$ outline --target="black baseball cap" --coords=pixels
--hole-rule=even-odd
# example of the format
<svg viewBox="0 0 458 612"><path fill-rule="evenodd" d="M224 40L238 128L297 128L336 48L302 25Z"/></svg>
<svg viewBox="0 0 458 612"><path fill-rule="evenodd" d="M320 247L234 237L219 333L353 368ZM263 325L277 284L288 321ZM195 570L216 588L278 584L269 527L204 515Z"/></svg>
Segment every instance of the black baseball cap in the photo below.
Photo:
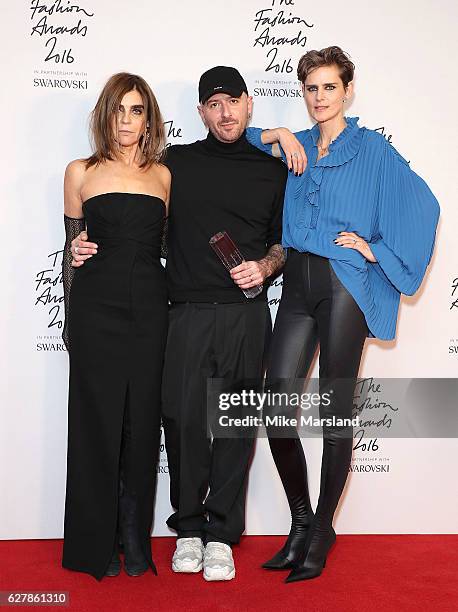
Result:
<svg viewBox="0 0 458 612"><path fill-rule="evenodd" d="M222 66L216 66L203 73L199 81L199 101L202 103L206 102L212 95L219 93L225 93L235 97L240 97L244 91L248 95L248 90L245 82L238 70L232 67Z"/></svg>

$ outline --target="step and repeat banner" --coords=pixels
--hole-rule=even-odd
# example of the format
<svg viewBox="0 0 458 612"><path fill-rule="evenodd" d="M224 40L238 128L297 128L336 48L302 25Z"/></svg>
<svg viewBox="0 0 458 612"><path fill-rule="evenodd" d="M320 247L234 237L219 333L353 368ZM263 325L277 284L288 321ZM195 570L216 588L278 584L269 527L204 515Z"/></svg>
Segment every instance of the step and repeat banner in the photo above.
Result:
<svg viewBox="0 0 458 612"><path fill-rule="evenodd" d="M188 143L205 137L205 130L196 111L199 74L215 65L234 65L243 73L254 101L252 125L264 127L283 125L295 130L311 127L296 76L297 61L305 51L336 44L349 52L356 66L355 95L348 108L348 116L360 116L360 124L381 132L425 179L440 202L442 213L433 260L421 289L414 297L402 298L396 342L367 341L361 372L363 378L454 378L458 371L458 282L455 132L458 86L455 78L457 5L453 0L405 2L394 0L315 3L304 0L191 0L131 0L23 0L2 5L2 85L0 93L2 134L1 211L1 309L0 538L57 538L62 536L65 481L68 357L61 339L64 314L61 269L63 241L63 172L68 161L89 155L88 116L106 79L115 72L128 71L142 75L155 91L164 117L169 143ZM377 400L380 389L374 386L370 408L374 421L379 422L379 435L371 438L357 432L350 476L335 525L340 533L445 533L458 531L457 487L452 486L458 439L430 437L427 429L417 428L415 437L389 438L385 436L399 408ZM280 534L289 531L289 510L265 439L259 439L248 481L247 534ZM154 534L169 535L165 520L169 513L167 458L161 453ZM321 440L304 438L312 498L318 498ZM270 304L274 316L281 293L281 277L270 290ZM430 392L425 410L433 420L440 398Z"/></svg>

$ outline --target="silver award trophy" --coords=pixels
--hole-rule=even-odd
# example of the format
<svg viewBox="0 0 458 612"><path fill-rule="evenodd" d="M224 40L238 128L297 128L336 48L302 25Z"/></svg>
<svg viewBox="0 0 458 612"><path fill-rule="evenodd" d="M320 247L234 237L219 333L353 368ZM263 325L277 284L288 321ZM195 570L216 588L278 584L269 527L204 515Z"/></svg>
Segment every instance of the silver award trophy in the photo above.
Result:
<svg viewBox="0 0 458 612"><path fill-rule="evenodd" d="M225 230L216 234L210 238L210 245L228 271L244 262L245 260L236 245L229 236ZM263 289L263 284L254 287L242 290L244 294L247 298L253 298L259 295Z"/></svg>

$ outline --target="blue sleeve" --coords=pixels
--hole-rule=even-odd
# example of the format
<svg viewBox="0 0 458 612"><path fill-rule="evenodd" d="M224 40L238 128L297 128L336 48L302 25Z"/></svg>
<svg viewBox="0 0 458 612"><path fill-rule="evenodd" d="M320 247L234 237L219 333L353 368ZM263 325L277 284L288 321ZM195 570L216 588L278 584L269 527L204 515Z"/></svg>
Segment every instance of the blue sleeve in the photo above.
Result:
<svg viewBox="0 0 458 612"><path fill-rule="evenodd" d="M379 266L387 278L398 291L407 295L413 295L420 286L433 252L437 225L440 211L438 202L426 184L410 167L391 145L387 144L382 157L378 201L378 232L370 246Z"/></svg>
<svg viewBox="0 0 458 612"><path fill-rule="evenodd" d="M263 128L249 127L246 130L246 137L249 143L264 152L272 156L272 144L268 144L266 145L262 143L261 136L264 130Z"/></svg>
<svg viewBox="0 0 458 612"><path fill-rule="evenodd" d="M266 153L272 156L272 144L263 144L261 140L261 135L265 128L250 127L246 129L246 137L248 141L251 144ZM293 133L303 146L306 136L309 134L310 130L306 130L302 131ZM284 151L279 143L279 147L281 154L282 159L286 164L286 157Z"/></svg>

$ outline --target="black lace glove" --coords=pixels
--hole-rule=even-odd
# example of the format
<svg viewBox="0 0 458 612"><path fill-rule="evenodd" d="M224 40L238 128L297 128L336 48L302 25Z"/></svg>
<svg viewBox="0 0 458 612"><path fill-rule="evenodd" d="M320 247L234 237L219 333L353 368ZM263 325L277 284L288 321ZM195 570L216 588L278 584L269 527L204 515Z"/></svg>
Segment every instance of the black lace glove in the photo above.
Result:
<svg viewBox="0 0 458 612"><path fill-rule="evenodd" d="M75 269L71 265L72 260L71 245L72 240L78 236L80 232L84 231L86 227L84 218L71 218L64 215L64 222L66 238L62 262L62 274L64 294L64 300L65 318L62 336L65 346L69 352L69 336L68 331L69 309L69 303L70 291Z"/></svg>

